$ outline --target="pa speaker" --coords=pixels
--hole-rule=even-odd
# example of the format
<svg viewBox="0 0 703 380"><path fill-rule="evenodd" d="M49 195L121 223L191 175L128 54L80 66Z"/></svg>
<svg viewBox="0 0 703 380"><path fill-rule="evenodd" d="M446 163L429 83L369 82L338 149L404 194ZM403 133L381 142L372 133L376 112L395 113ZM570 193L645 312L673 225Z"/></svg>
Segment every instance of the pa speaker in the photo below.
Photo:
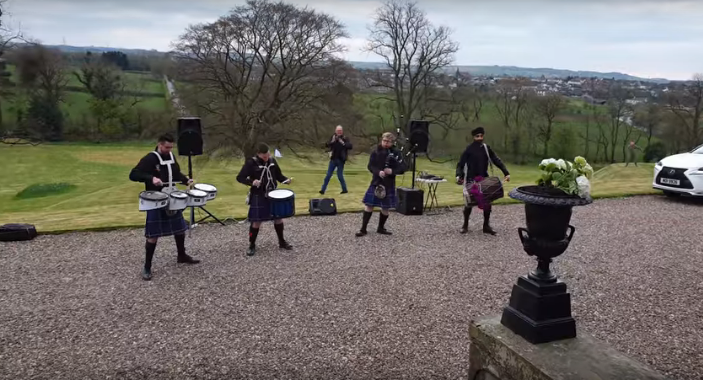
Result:
<svg viewBox="0 0 703 380"><path fill-rule="evenodd" d="M414 152L419 153L426 153L428 148L430 138L429 135L429 121L419 120L412 120L410 123L410 128L409 139L411 147L415 147Z"/></svg>
<svg viewBox="0 0 703 380"><path fill-rule="evenodd" d="M196 117L183 117L178 119L178 128L177 135L178 133L177 146L179 155L184 156L197 156L203 154L203 144L201 123L201 119Z"/></svg>
<svg viewBox="0 0 703 380"><path fill-rule="evenodd" d="M311 215L335 215L337 212L335 200L331 198L326 198L318 199L310 199L309 211Z"/></svg>
<svg viewBox="0 0 703 380"><path fill-rule="evenodd" d="M399 187L397 190L398 203L396 209L397 212L405 215L422 215L423 209L424 191L421 189L414 189Z"/></svg>

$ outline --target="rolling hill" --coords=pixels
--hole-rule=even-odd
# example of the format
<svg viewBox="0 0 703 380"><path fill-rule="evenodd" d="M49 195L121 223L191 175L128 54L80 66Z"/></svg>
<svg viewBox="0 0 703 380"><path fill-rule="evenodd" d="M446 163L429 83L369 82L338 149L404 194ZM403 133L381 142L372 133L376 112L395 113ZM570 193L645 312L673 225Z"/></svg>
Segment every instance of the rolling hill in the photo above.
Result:
<svg viewBox="0 0 703 380"><path fill-rule="evenodd" d="M642 78L623 73L615 72L576 71L572 70L548 68L531 68L511 66L502 66L498 65L490 66L464 65L453 65L448 66L444 69L447 74L453 74L458 70L463 73L468 73L475 76L512 77L519 76L537 78L543 76L550 78L583 77L589 77L633 81L643 81L659 83L667 83L671 81L663 78ZM385 63L377 62L366 62L352 61L349 63L356 68L362 70L373 70L387 67Z"/></svg>
<svg viewBox="0 0 703 380"><path fill-rule="evenodd" d="M511 66L502 66L498 65L488 66L464 65L453 65L445 68L445 72L449 74L455 73L458 68L460 72L467 73L478 76L492 76L496 77L507 76L538 77L544 76L550 78L563 78L571 76L580 77L591 77L635 81L643 81L659 83L666 83L671 82L667 79L661 78L642 78L619 72L602 72L545 68L530 68ZM46 45L66 52L80 52L89 51L96 52L121 51L127 54L143 55L164 54L166 53L153 50L92 46L87 47L64 45ZM349 63L354 67L361 70L372 70L386 67L384 63L380 62L372 62L350 61Z"/></svg>

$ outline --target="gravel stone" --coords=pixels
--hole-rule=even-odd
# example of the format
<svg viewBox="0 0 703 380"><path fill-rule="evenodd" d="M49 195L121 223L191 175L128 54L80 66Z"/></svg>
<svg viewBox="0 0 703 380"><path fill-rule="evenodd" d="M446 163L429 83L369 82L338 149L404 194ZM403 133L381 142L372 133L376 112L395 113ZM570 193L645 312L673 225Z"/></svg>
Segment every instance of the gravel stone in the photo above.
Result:
<svg viewBox="0 0 703 380"><path fill-rule="evenodd" d="M536 265L522 250L516 229L525 225L523 205L495 206L491 222L500 235L493 237L480 233L482 215L474 209L469 234L460 236L461 209L438 215L408 216L393 213L387 224L393 236L376 235L377 213L373 216L367 237L353 237L362 222L360 213L287 219L284 233L296 249L289 252L279 250L272 224L264 224L259 235L257 256L246 257L248 224L199 225L186 240L187 251L204 261L196 266L177 264L173 237L160 239L154 261L152 282L140 280L144 249L143 229L41 236L30 242L0 243L0 379L95 379L348 378L421 379L466 377L469 363L469 324L472 319L501 312L519 275L525 274ZM571 292L576 325L673 379L700 379L703 372L703 270L701 204L655 197L597 201L589 206L575 208L572 223L577 229L569 249L554 264L556 270Z"/></svg>

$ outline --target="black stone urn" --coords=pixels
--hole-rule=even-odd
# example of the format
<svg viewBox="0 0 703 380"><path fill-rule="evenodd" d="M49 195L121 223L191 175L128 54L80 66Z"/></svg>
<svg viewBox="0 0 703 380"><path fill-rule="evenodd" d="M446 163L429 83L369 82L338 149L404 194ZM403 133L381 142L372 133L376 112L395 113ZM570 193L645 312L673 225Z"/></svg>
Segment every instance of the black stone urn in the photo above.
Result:
<svg viewBox="0 0 703 380"><path fill-rule="evenodd" d="M526 228L518 228L518 233L526 254L537 258L537 267L527 275L519 277L517 283L513 288L508 306L504 308L501 323L530 342L535 344L576 337L575 321L571 315L570 296L565 285L550 269L550 264L554 258L565 252L576 229L570 224L573 207L587 205L594 201L589 197L585 198L568 194L559 189L541 186L522 186L509 192L509 197L525 202Z"/></svg>

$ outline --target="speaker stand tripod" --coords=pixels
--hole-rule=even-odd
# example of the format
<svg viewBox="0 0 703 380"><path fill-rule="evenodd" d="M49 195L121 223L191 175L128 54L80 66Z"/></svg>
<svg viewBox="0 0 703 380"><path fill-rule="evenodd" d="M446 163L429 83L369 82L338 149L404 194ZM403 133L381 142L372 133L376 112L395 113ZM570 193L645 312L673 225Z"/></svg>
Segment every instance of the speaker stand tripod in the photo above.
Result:
<svg viewBox="0 0 703 380"><path fill-rule="evenodd" d="M225 224L211 213L202 206L196 206L209 215L200 220L196 223L194 220L195 216L194 212L195 206L190 206L190 227L193 228L196 224L201 222L211 217L224 226ZM193 179L192 168L192 164L191 155L188 155L188 172L189 178Z"/></svg>
<svg viewBox="0 0 703 380"><path fill-rule="evenodd" d="M415 187L416 165L416 155L417 157L415 150L417 148L417 144L416 144L408 151L407 155L413 154L412 155L412 179L411 188L414 189Z"/></svg>

